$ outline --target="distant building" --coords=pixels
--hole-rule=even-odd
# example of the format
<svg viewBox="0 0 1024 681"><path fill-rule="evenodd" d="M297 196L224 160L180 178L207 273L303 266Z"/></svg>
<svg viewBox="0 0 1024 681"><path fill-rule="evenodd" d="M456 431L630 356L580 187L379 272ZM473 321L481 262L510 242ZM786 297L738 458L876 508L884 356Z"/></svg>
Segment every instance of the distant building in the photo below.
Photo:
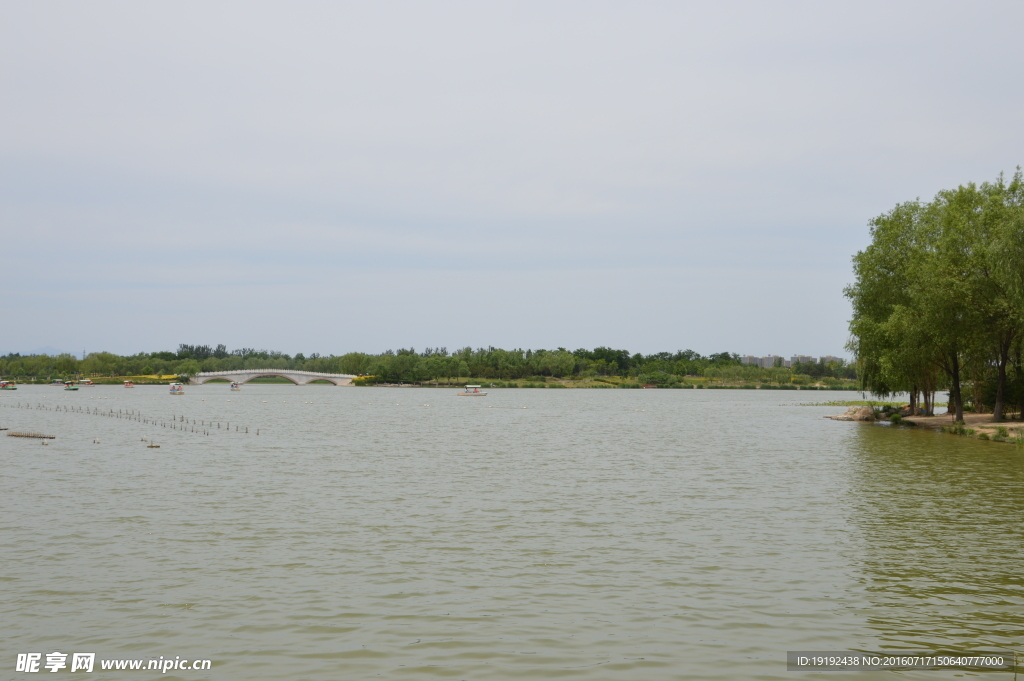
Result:
<svg viewBox="0 0 1024 681"><path fill-rule="evenodd" d="M788 367L791 366L791 362L777 355L771 355L760 357L749 355L740 357L741 364L746 365L752 365L764 368L770 368L775 366L776 360L782 360L782 366Z"/></svg>
<svg viewBox="0 0 1024 681"><path fill-rule="evenodd" d="M819 360L816 357L804 355L794 355L788 360L776 355L760 356L746 355L740 357L740 364L758 366L764 368L770 368L775 366L776 360L782 360L781 365L785 367L790 368L798 362L802 364L817 364ZM820 358L825 364L845 362L843 358L827 355Z"/></svg>

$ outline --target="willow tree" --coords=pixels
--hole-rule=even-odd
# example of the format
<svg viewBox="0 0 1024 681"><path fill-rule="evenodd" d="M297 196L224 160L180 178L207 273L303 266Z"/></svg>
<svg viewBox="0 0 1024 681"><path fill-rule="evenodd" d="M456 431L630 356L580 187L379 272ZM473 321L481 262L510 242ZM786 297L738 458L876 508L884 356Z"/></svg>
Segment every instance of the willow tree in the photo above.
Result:
<svg viewBox="0 0 1024 681"><path fill-rule="evenodd" d="M872 243L854 257L855 284L846 288L845 293L852 303L853 317L850 324L851 339L848 347L856 359L862 388L882 396L895 392L910 392L911 406L915 410L917 393L928 389L920 344L912 341L920 330L905 322L914 318L900 313L912 305L911 289L913 257L919 250L920 224L927 206L915 201L901 204L870 222Z"/></svg>
<svg viewBox="0 0 1024 681"><path fill-rule="evenodd" d="M996 359L996 393L993 408L994 420L1002 420L1006 393L1007 369L1012 350L1024 332L1024 178L1019 167L1010 182L1006 183L1001 175L995 183L982 185L981 192L985 199L983 231L979 236L979 256L981 261L978 303L983 319L983 330L987 347Z"/></svg>
<svg viewBox="0 0 1024 681"><path fill-rule="evenodd" d="M966 360L978 350L982 317L977 307L978 297L979 248L976 239L984 201L973 184L950 191L941 191L923 212L918 227L918 247L911 255L909 296L911 304L907 309L899 311L904 323L911 325L917 332L922 351L931 355L948 377L952 407L957 421L963 421L963 367Z"/></svg>

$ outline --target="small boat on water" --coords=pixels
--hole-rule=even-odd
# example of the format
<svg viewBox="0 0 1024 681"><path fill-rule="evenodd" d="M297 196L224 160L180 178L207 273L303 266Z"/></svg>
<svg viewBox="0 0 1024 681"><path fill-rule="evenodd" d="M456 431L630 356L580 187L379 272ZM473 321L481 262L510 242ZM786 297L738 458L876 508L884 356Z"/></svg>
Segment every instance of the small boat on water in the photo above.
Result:
<svg viewBox="0 0 1024 681"><path fill-rule="evenodd" d="M126 380L125 382L124 380L124 387L127 388L132 388L134 387L134 383L130 380Z"/></svg>
<svg viewBox="0 0 1024 681"><path fill-rule="evenodd" d="M78 386L71 382L66 382L65 385L64 390L69 391L76 391L79 389Z"/></svg>
<svg viewBox="0 0 1024 681"><path fill-rule="evenodd" d="M2 380L0 383L0 390L16 390L17 386L11 381Z"/></svg>
<svg viewBox="0 0 1024 681"><path fill-rule="evenodd" d="M240 384L236 382L232 382L230 388L233 391L239 391L241 386L240 385Z"/></svg>
<svg viewBox="0 0 1024 681"><path fill-rule="evenodd" d="M65 381L60 379L54 379L49 385L58 387L62 387L65 386Z"/></svg>
<svg viewBox="0 0 1024 681"><path fill-rule="evenodd" d="M86 378L79 380L79 385L83 387L89 387L97 385L90 379Z"/></svg>
<svg viewBox="0 0 1024 681"><path fill-rule="evenodd" d="M459 396L485 396L488 394L485 392L480 390L481 386L477 385L466 385L464 390L456 394Z"/></svg>
<svg viewBox="0 0 1024 681"><path fill-rule="evenodd" d="M184 395L184 385L181 383L171 383L170 386L170 395Z"/></svg>

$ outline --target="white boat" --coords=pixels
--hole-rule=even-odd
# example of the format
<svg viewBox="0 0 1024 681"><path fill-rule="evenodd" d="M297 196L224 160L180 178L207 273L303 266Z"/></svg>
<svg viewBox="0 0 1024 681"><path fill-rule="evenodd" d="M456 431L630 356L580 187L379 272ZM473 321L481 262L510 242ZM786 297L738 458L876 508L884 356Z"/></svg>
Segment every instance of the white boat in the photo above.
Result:
<svg viewBox="0 0 1024 681"><path fill-rule="evenodd" d="M55 379L48 385L60 387L64 387L65 383L65 381L60 379Z"/></svg>
<svg viewBox="0 0 1024 681"><path fill-rule="evenodd" d="M233 391L239 391L241 387L239 383L235 382L232 382L230 388Z"/></svg>
<svg viewBox="0 0 1024 681"><path fill-rule="evenodd" d="M124 387L127 388L132 388L134 387L134 383L130 380L126 380L125 382L124 380Z"/></svg>
<svg viewBox="0 0 1024 681"><path fill-rule="evenodd" d="M184 385L181 383L171 383L170 386L170 395L184 395Z"/></svg>
<svg viewBox="0 0 1024 681"><path fill-rule="evenodd" d="M97 385L90 379L86 378L79 380L79 385L83 387L88 387Z"/></svg>
<svg viewBox="0 0 1024 681"><path fill-rule="evenodd" d="M488 394L480 390L481 385L466 385L464 390L456 394L459 396L485 396Z"/></svg>

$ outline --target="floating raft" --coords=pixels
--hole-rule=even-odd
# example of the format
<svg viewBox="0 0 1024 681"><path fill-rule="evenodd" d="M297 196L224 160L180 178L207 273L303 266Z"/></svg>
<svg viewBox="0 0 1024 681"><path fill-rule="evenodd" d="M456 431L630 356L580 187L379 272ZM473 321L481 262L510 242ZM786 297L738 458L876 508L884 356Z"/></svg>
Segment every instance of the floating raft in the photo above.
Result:
<svg viewBox="0 0 1024 681"><path fill-rule="evenodd" d="M7 434L7 436L12 437L34 438L37 439L55 439L55 436L51 435L47 435L39 433L33 433L13 431Z"/></svg>

